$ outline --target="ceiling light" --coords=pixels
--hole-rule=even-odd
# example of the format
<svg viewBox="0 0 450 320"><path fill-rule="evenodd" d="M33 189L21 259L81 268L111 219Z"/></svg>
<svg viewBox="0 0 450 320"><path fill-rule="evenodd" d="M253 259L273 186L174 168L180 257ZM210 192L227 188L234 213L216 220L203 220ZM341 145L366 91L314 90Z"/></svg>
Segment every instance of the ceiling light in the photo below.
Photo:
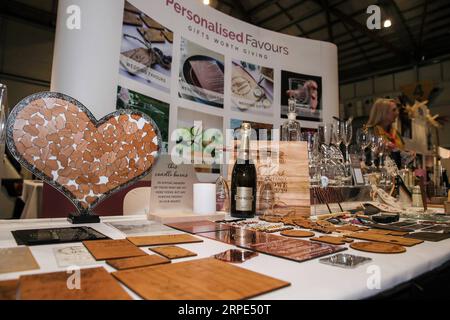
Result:
<svg viewBox="0 0 450 320"><path fill-rule="evenodd" d="M203 4L205 5L209 5L210 3L210 1L208 0L203 0Z"/></svg>
<svg viewBox="0 0 450 320"><path fill-rule="evenodd" d="M392 23L390 19L386 19L388 20L385 20L383 25L386 29L387 28L391 27Z"/></svg>

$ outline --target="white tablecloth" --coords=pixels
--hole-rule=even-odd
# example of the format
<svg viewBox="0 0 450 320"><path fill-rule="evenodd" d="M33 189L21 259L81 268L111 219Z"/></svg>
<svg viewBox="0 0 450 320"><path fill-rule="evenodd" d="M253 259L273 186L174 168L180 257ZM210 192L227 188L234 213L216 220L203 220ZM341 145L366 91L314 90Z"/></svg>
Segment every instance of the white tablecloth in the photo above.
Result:
<svg viewBox="0 0 450 320"><path fill-rule="evenodd" d="M353 269L345 269L323 264L317 259L300 263L263 254L249 260L238 266L292 283L288 287L255 297L255 299L281 299L285 300L300 299L361 299L376 295L419 276L440 266L450 260L450 239L439 242L425 242L419 245L407 248L407 252L402 254L375 254L356 251L350 248L343 252L373 258L371 262ZM10 231L19 229L61 227L67 227L71 226L66 219L40 219L31 220L0 221L0 247L12 247L17 245ZM23 274L43 273L67 270L58 267L53 252L54 247L71 246L75 244L60 244L56 245L31 246L31 251L41 267L40 271L32 271L4 274L0 274L0 280L16 279ZM188 260L208 257L234 247L230 245L205 238L203 243L184 244L180 246L197 253L198 257L178 259L175 263ZM88 225L114 239L122 239L126 236L118 230L105 224L107 222L134 221L145 220L146 216L102 217L102 223ZM107 270L111 272L115 270L103 261L97 261L94 266L103 266ZM135 298L139 297L133 293L128 291ZM149 252L147 248L143 247L144 252ZM379 284L375 283L378 276Z"/></svg>
<svg viewBox="0 0 450 320"><path fill-rule="evenodd" d="M42 208L42 204L43 182L39 180L24 180L22 194L21 198L25 204L21 215L21 219L36 219L41 216Z"/></svg>

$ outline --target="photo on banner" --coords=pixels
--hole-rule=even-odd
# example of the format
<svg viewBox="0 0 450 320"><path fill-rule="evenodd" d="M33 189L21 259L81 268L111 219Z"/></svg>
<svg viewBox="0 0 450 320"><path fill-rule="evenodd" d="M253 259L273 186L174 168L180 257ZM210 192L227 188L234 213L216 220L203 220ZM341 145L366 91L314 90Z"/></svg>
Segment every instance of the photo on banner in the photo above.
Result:
<svg viewBox="0 0 450 320"><path fill-rule="evenodd" d="M173 44L173 32L167 27L162 25L153 18L147 15L126 1L125 5L122 32L122 37L120 61L120 74L129 79L134 80L166 93L170 93L170 85Z"/></svg>
<svg viewBox="0 0 450 320"><path fill-rule="evenodd" d="M180 50L181 56L179 75L179 97L218 108L223 108L224 98L224 74L225 70L224 63L224 55L218 53L201 46L182 37Z"/></svg>
<svg viewBox="0 0 450 320"><path fill-rule="evenodd" d="M282 71L281 76L281 118L287 118L288 108L288 101L289 97L294 97L296 100L296 105L297 119L301 120L322 122L322 113L323 109L322 104L322 78L318 76L309 75L291 72L289 71Z"/></svg>
<svg viewBox="0 0 450 320"><path fill-rule="evenodd" d="M136 109L150 116L156 123L161 133L162 143L162 152L168 152L169 119L170 105L166 103L145 95L120 86L118 86L117 95L117 100L116 109Z"/></svg>
<svg viewBox="0 0 450 320"><path fill-rule="evenodd" d="M273 124L262 123L249 121L245 121L245 122L250 123L252 129L256 130L257 137L255 137L259 140L271 140L272 138L272 131L274 127ZM239 129L244 121L239 119L230 119L230 128L234 130ZM239 134L235 133L235 138L238 138Z"/></svg>
<svg viewBox="0 0 450 320"><path fill-rule="evenodd" d="M264 67L246 62L245 61L233 60L232 65L231 85L232 97L232 110L249 114L266 115L268 116L273 115L273 98L274 76L274 70L271 68Z"/></svg>
<svg viewBox="0 0 450 320"><path fill-rule="evenodd" d="M196 172L203 173L220 173L219 151L223 149L224 142L223 121L222 117L207 114L190 110L183 108L179 108L178 113L177 128L172 135L172 140L175 140L175 146L177 155L184 158L188 157L194 165Z"/></svg>

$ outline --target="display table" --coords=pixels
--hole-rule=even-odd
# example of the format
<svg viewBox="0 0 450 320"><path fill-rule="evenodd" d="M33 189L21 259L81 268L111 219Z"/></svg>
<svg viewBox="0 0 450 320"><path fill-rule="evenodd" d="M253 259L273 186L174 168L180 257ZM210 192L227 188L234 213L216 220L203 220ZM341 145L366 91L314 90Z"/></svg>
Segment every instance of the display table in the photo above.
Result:
<svg viewBox="0 0 450 320"><path fill-rule="evenodd" d="M244 268L283 280L292 283L288 287L258 296L254 299L290 300L295 299L361 299L375 296L443 265L450 260L450 239L439 242L425 242L419 245L407 248L407 252L402 254L374 254L356 251L350 248L344 252L372 258L371 262L353 269L344 269L319 263L318 259L299 263L263 254L237 265ZM64 227L72 226L64 219L42 219L32 220L0 221L0 248L18 246L10 232L12 230L35 228ZM16 273L0 274L0 280L16 279L23 274L46 273L56 271L63 271L67 269L58 267L53 252L53 248L75 245L73 244L59 244L55 245L34 246L29 247L41 268L41 270ZM195 259L208 257L234 247L234 246L200 237L205 241L201 243L185 244L179 246L198 253L198 257L178 259L172 263ZM134 221L144 220L146 216L112 217L102 217L102 223L88 225L114 239L121 239L126 237L121 232L105 224L109 222ZM115 270L102 261L90 266L82 267L103 266L109 271ZM132 297L138 299L137 295L126 289ZM150 253L144 246L143 251ZM375 283L379 278L379 286Z"/></svg>
<svg viewBox="0 0 450 320"><path fill-rule="evenodd" d="M36 219L41 216L42 208L42 198L43 182L39 180L24 180L22 194L21 198L25 204L21 215L21 219Z"/></svg>

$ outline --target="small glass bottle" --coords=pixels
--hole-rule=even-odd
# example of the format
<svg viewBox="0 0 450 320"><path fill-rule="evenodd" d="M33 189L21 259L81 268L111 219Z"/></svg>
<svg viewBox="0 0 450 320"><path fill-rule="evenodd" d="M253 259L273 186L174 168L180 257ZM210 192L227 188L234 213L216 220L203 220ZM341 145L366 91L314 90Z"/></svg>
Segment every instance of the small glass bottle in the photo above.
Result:
<svg viewBox="0 0 450 320"><path fill-rule="evenodd" d="M259 212L257 212L257 214L262 215L266 213L270 213L274 204L275 194L273 186L273 184L270 177L267 176L264 181L260 191L259 204Z"/></svg>
<svg viewBox="0 0 450 320"><path fill-rule="evenodd" d="M228 214L230 207L230 194L229 187L227 182L223 177L221 174L217 179L216 182L216 211L221 212L227 212Z"/></svg>
<svg viewBox="0 0 450 320"><path fill-rule="evenodd" d="M300 123L296 120L297 116L296 109L296 100L291 97L288 101L288 121L284 122L281 128L281 136L282 134L281 141L301 141L301 128Z"/></svg>

